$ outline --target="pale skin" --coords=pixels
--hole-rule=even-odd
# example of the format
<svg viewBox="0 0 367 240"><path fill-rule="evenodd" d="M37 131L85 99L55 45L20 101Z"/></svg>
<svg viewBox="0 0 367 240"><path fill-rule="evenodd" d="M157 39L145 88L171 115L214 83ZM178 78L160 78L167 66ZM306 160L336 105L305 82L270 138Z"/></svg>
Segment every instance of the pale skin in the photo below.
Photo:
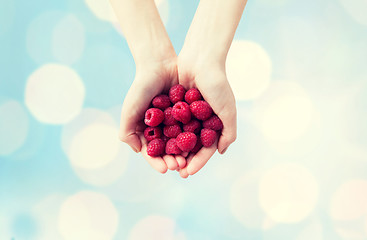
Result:
<svg viewBox="0 0 367 240"><path fill-rule="evenodd" d="M236 138L236 108L234 95L226 77L225 67L226 57L247 0L201 0L185 40L184 45L178 57L177 56L166 31L153 0L110 0L135 61L136 67L136 74L135 79L125 98L122 109L119 136L121 141L125 142L136 152L140 152L152 167L161 173L165 173L168 169L179 171L181 177L185 178L198 172L208 161L216 151L223 154ZM176 84L181 84L187 89L194 87L198 88L206 101L210 104L214 111L223 122L224 127L218 141L212 146L208 148L203 148L197 153L188 155L184 153L176 156L166 155L162 157L151 157L146 154L147 143L142 133L144 126L143 122L144 114L154 96L162 92L167 92L169 88Z"/></svg>

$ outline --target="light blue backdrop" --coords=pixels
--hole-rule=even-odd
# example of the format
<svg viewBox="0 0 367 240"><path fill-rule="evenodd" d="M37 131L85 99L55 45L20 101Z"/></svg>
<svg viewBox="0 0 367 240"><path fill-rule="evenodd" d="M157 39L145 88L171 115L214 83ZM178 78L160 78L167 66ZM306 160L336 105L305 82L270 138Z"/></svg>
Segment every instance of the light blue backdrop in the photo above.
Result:
<svg viewBox="0 0 367 240"><path fill-rule="evenodd" d="M0 240L109 239L187 239L192 240L219 239L310 240L367 239L367 2L363 0L324 0L320 1L268 0L249 1L235 37L233 48L229 54L227 68L228 76L237 98L238 114L238 139L224 156L215 155L203 170L185 180L180 178L177 171L159 175L138 155L116 140L120 106L134 77L135 66L127 45L114 20L106 0L78 0L48 1L2 0L0 4ZM199 1L161 0L157 4L176 51L180 50Z"/></svg>

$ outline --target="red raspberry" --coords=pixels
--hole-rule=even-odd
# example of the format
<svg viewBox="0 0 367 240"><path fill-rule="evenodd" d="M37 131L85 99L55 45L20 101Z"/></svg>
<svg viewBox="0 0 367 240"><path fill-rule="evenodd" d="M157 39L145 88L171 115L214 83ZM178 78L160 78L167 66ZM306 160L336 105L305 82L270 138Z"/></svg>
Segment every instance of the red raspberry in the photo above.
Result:
<svg viewBox="0 0 367 240"><path fill-rule="evenodd" d="M194 133L188 132L183 132L178 135L176 139L177 145L182 151L186 152L190 152L195 146L197 141L197 137Z"/></svg>
<svg viewBox="0 0 367 240"><path fill-rule="evenodd" d="M167 143L165 148L166 154L181 154L182 152L182 151L177 145L176 140L175 138L171 138Z"/></svg>
<svg viewBox="0 0 367 240"><path fill-rule="evenodd" d="M171 126L169 125L174 125L178 123L177 120L176 121L172 115L172 107L169 107L164 110L164 119L163 124L166 125Z"/></svg>
<svg viewBox="0 0 367 240"><path fill-rule="evenodd" d="M205 128L201 130L200 138L201 142L204 147L209 147L213 145L216 140L217 136L217 134L214 130L210 129L207 129Z"/></svg>
<svg viewBox="0 0 367 240"><path fill-rule="evenodd" d="M170 138L164 135L160 138L167 144L167 142L168 142Z"/></svg>
<svg viewBox="0 0 367 240"><path fill-rule="evenodd" d="M175 138L182 132L181 128L177 123L176 125L168 126L164 126L163 131L164 135L170 138Z"/></svg>
<svg viewBox="0 0 367 240"><path fill-rule="evenodd" d="M196 153L201 149L203 145L202 145L201 141L197 141L196 145L195 146L191 151L191 153Z"/></svg>
<svg viewBox="0 0 367 240"><path fill-rule="evenodd" d="M202 96L199 90L195 88L191 88L193 89L188 90L185 95L185 101L189 104L190 104L195 101L201 100L202 98Z"/></svg>
<svg viewBox="0 0 367 240"><path fill-rule="evenodd" d="M177 120L185 124L186 124L191 120L191 116L190 107L187 103L183 102L178 102L173 106L172 113L173 117Z"/></svg>
<svg viewBox="0 0 367 240"><path fill-rule="evenodd" d="M197 134L199 134L201 129L201 125L199 121L194 119L193 118L190 122L184 125L183 124L183 128L184 132L191 132Z"/></svg>
<svg viewBox="0 0 367 240"><path fill-rule="evenodd" d="M152 105L155 107L163 110L169 107L171 104L169 97L166 95L162 94L157 96L152 100Z"/></svg>
<svg viewBox="0 0 367 240"><path fill-rule="evenodd" d="M157 126L164 120L164 116L163 111L157 108L151 108L147 110L145 114L145 119L144 121L146 125L153 127Z"/></svg>
<svg viewBox="0 0 367 240"><path fill-rule="evenodd" d="M155 157L159 156L163 154L165 150L165 144L163 140L161 139L155 139L150 142L149 143L147 147L147 154L150 156Z"/></svg>
<svg viewBox="0 0 367 240"><path fill-rule="evenodd" d="M152 140L157 138L161 138L162 134L162 132L161 128L157 127L147 127L144 131L144 136L148 142L152 141Z"/></svg>
<svg viewBox="0 0 367 240"><path fill-rule="evenodd" d="M182 101L184 100L185 92L186 92L185 88L181 85L178 84L178 85L173 86L169 91L169 97L172 103L174 104L180 101Z"/></svg>
<svg viewBox="0 0 367 240"><path fill-rule="evenodd" d="M203 128L206 128L211 129L217 131L222 130L223 126L223 124L219 117L216 115L214 115L208 119L207 120L203 122Z"/></svg>
<svg viewBox="0 0 367 240"><path fill-rule="evenodd" d="M200 100L201 101L196 101L190 104L190 108L191 112L197 119L202 120L206 120L212 116L213 112L212 108L210 106L206 101Z"/></svg>

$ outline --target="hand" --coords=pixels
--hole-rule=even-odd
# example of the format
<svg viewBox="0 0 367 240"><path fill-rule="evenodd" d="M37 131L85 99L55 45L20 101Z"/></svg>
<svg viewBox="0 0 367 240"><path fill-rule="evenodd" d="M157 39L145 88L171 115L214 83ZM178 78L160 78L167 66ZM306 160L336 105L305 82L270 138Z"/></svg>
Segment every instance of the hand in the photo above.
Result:
<svg viewBox="0 0 367 240"><path fill-rule="evenodd" d="M179 170L181 177L185 178L198 172L207 162L215 152L217 148L222 155L231 143L235 141L237 128L236 125L236 108L234 95L228 82L225 71L225 61L199 61L198 58L193 55L187 55L181 52L178 58L178 73L179 83L181 84L187 89L195 87L199 89L205 100L210 104L214 111L222 121L224 126L219 140L209 148L203 148L196 154L190 154L187 158L187 162L186 167Z"/></svg>
<svg viewBox="0 0 367 240"><path fill-rule="evenodd" d="M146 126L145 126L143 121L145 112L148 108L153 98L162 92L168 92L169 88L178 83L177 67L176 62L176 54L171 53L170 57L157 61L158 60L146 61L150 64L137 64L136 76L134 81L125 98L122 109L119 136L121 141L126 142L136 153L141 151L143 156L153 168L162 173L166 173L167 169L174 170L185 167L186 162L185 158L181 156L174 156L168 155L161 157L150 157L147 153L147 142L143 135L143 132Z"/></svg>

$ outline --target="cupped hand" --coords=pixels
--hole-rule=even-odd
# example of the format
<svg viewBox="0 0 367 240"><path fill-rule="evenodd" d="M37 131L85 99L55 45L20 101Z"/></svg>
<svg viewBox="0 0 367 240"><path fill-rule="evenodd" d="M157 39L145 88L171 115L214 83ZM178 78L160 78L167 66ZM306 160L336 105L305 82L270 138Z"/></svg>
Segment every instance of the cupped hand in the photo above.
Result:
<svg viewBox="0 0 367 240"><path fill-rule="evenodd" d="M126 96L122 107L121 116L119 136L120 140L126 143L136 152L141 152L143 156L153 168L162 173L166 173L167 169L175 170L178 168L183 168L186 164L185 158L181 156L176 156L166 155L162 157L152 157L147 154L147 142L143 135L143 132L146 126L145 126L143 121L145 112L148 108L153 98L157 95L163 92L168 92L169 88L178 83L178 75L177 70L176 57L172 57L161 61L152 61L148 64L138 65L136 72L136 76Z"/></svg>
<svg viewBox="0 0 367 240"><path fill-rule="evenodd" d="M223 122L223 129L218 141L209 148L202 148L197 154L190 154L187 158L187 165L179 170L181 177L185 178L198 172L207 162L217 150L222 154L226 151L230 144L234 142L236 138L237 127L236 114L236 108L235 99L231 88L227 80L224 62L207 61L207 62L203 61L200 63L191 57L187 57L183 54L178 57L178 75L179 83L181 84L187 89L195 87L199 89L204 99L209 103L213 110Z"/></svg>

